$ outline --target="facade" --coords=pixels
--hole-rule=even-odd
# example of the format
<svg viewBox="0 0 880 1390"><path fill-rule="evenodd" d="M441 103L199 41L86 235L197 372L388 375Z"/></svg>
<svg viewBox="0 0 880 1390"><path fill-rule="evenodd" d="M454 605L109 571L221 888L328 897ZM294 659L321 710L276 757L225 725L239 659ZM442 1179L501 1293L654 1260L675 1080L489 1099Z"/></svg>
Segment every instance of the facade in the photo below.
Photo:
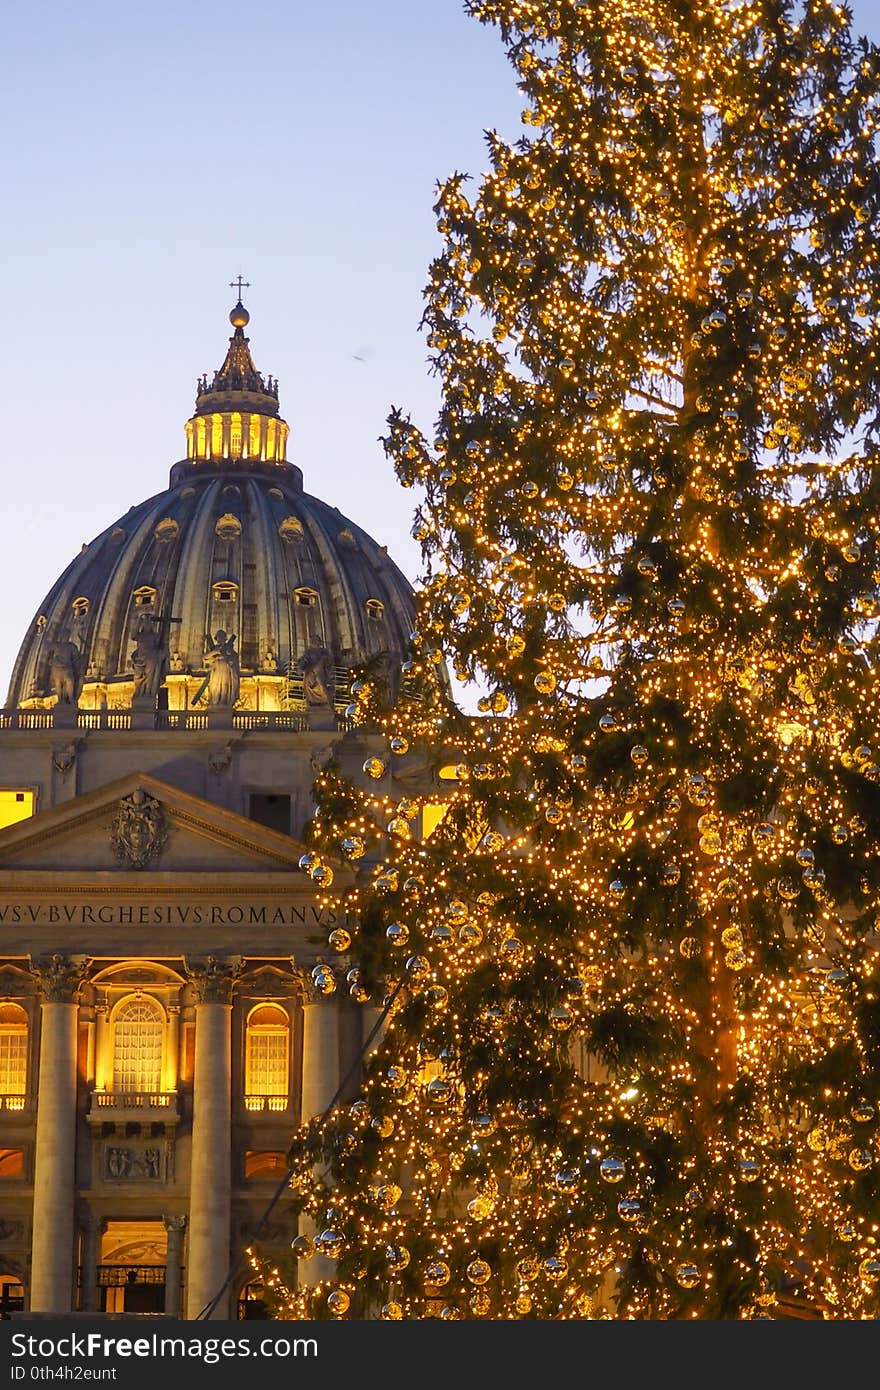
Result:
<svg viewBox="0 0 880 1390"><path fill-rule="evenodd" d="M242 1273L215 1301L285 1171L290 1130L322 1111L356 1059L376 1013L343 990L324 995L321 976L334 916L317 905L314 882L299 866L315 771L332 756L355 772L376 745L370 733L345 726L351 680L366 670L394 696L401 686L412 619L411 587L383 549L346 517L303 491L302 472L286 460L287 426L278 413L278 383L257 373L244 332L249 317L239 301L230 316L234 332L221 370L199 382L195 413L186 425L187 458L173 466L168 490L133 508L78 554L51 589L21 646L0 728L0 1310L152 1313L195 1318L211 1305L214 1318L259 1314L259 1292ZM261 1238L261 1249L281 1256L296 1232L281 1202ZM321 1276L317 1258L301 1268L307 1279Z"/></svg>

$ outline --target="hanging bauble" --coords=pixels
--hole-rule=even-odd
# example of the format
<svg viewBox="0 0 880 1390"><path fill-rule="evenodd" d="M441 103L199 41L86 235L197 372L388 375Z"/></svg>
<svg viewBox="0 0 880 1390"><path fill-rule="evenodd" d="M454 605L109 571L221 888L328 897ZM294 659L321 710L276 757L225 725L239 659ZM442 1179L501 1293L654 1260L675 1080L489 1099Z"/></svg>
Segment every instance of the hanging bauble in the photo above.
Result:
<svg viewBox="0 0 880 1390"><path fill-rule="evenodd" d="M546 1277L553 1283L559 1283L565 1278L568 1272L568 1265L566 1260L559 1256L549 1256L543 1260L543 1271Z"/></svg>
<svg viewBox="0 0 880 1390"><path fill-rule="evenodd" d="M620 1219L628 1223L636 1222L642 1212L642 1205L639 1199L635 1198L623 1198L618 1202L617 1211Z"/></svg>
<svg viewBox="0 0 880 1390"><path fill-rule="evenodd" d="M410 1253L407 1247L397 1244L389 1244L385 1250L385 1256L388 1269L391 1273L398 1273L407 1267L410 1262Z"/></svg>
<svg viewBox="0 0 880 1390"><path fill-rule="evenodd" d="M747 1158L741 1158L738 1164L739 1175L742 1181L751 1183L757 1180L760 1174L760 1164L755 1160Z"/></svg>
<svg viewBox="0 0 880 1390"><path fill-rule="evenodd" d="M334 1317L343 1317L350 1307L350 1297L347 1292L341 1289L337 1289L329 1294L327 1300L327 1308Z"/></svg>
<svg viewBox="0 0 880 1390"><path fill-rule="evenodd" d="M341 953L347 951L351 944L352 939L350 933L346 930L342 928L336 928L328 935L328 944L333 950Z"/></svg>
<svg viewBox="0 0 880 1390"><path fill-rule="evenodd" d="M642 767L647 763L649 755L647 748L641 745L634 745L630 751L630 758L633 764L637 767Z"/></svg>
<svg viewBox="0 0 880 1390"><path fill-rule="evenodd" d="M453 925L459 925L467 919L468 915L468 907L467 903L460 899L454 899L446 906L445 915L449 923Z"/></svg>
<svg viewBox="0 0 880 1390"><path fill-rule="evenodd" d="M857 1123L867 1123L871 1121L875 1118L876 1112L875 1106L870 1102L866 1101L858 1101L851 1106L850 1113L852 1119Z"/></svg>
<svg viewBox="0 0 880 1390"><path fill-rule="evenodd" d="M623 1161L615 1157L606 1157L600 1162L599 1169L600 1176L606 1183L616 1184L622 1181L626 1173L626 1167Z"/></svg>
<svg viewBox="0 0 880 1390"><path fill-rule="evenodd" d="M325 889L331 886L334 880L334 874L332 869L326 864L316 864L310 871L310 876L313 881L320 888Z"/></svg>
<svg viewBox="0 0 880 1390"><path fill-rule="evenodd" d="M336 988L336 980L331 970L325 965L321 964L314 967L311 972L311 976L314 986L318 993L325 995L332 994Z"/></svg>
<svg viewBox="0 0 880 1390"><path fill-rule="evenodd" d="M430 963L427 958L421 955L413 955L406 962L406 969L411 979L417 981L425 978L430 972Z"/></svg>
<svg viewBox="0 0 880 1390"><path fill-rule="evenodd" d="M847 1161L851 1169L856 1172L862 1172L866 1171L873 1165L874 1159L872 1151L868 1149L855 1147L849 1152Z"/></svg>
<svg viewBox="0 0 880 1390"><path fill-rule="evenodd" d="M428 1265L425 1271L424 1280L427 1286L437 1288L444 1287L449 1281L451 1274L449 1265L444 1260L437 1260Z"/></svg>
<svg viewBox="0 0 880 1390"><path fill-rule="evenodd" d="M471 1261L466 1268L466 1275L469 1281L476 1285L483 1285L490 1279L492 1271L490 1265L484 1260L478 1257Z"/></svg>
<svg viewBox="0 0 880 1390"><path fill-rule="evenodd" d="M430 940L442 946L448 945L456 936L452 928L444 922L440 923L435 923L431 929L429 936Z"/></svg>
<svg viewBox="0 0 880 1390"><path fill-rule="evenodd" d="M344 855L349 859L356 860L364 856L365 850L365 843L360 837L352 836L343 840L340 847Z"/></svg>
<svg viewBox="0 0 880 1390"><path fill-rule="evenodd" d="M344 1249L344 1239L341 1233L329 1228L321 1232L317 1242L322 1255L328 1258L337 1259Z"/></svg>
<svg viewBox="0 0 880 1390"><path fill-rule="evenodd" d="M661 883L665 886L674 886L680 881L681 875L681 869L679 865L675 863L671 863L663 866L661 873Z"/></svg>
<svg viewBox="0 0 880 1390"><path fill-rule="evenodd" d="M696 1265L689 1263L681 1263L675 1268L674 1275L676 1281L682 1288L691 1289L695 1287L700 1283L701 1279L700 1271Z"/></svg>
<svg viewBox="0 0 880 1390"><path fill-rule="evenodd" d="M401 1320L403 1317L403 1310L401 1305L395 1301L389 1301L381 1307L380 1317L384 1320Z"/></svg>
<svg viewBox="0 0 880 1390"><path fill-rule="evenodd" d="M409 749L409 740L401 734L392 738L389 745L391 752L399 756L405 754Z"/></svg>
<svg viewBox="0 0 880 1390"><path fill-rule="evenodd" d="M394 1121L392 1117L387 1115L380 1115L373 1118L371 1122L371 1128L377 1133L380 1138L385 1139L389 1138L394 1131Z"/></svg>
<svg viewBox="0 0 880 1390"><path fill-rule="evenodd" d="M305 1235L298 1235L291 1241L291 1250L297 1259L307 1259L312 1257L315 1251L315 1242L312 1237Z"/></svg>
<svg viewBox="0 0 880 1390"><path fill-rule="evenodd" d="M406 947L409 940L410 933L409 928L406 924L398 922L390 923L386 930L386 938L391 946L398 949Z"/></svg>
<svg viewBox="0 0 880 1390"><path fill-rule="evenodd" d="M702 953L702 945L699 939L694 936L684 936L679 943L679 953L686 959L697 959Z"/></svg>
<svg viewBox="0 0 880 1390"><path fill-rule="evenodd" d="M516 1267L516 1272L519 1279L526 1283L534 1282L538 1277L541 1267L539 1260L534 1255L527 1255L519 1260Z"/></svg>
<svg viewBox="0 0 880 1390"><path fill-rule="evenodd" d="M381 778L385 775L387 769L385 763L379 758L374 756L365 760L362 770L369 777L377 780Z"/></svg>

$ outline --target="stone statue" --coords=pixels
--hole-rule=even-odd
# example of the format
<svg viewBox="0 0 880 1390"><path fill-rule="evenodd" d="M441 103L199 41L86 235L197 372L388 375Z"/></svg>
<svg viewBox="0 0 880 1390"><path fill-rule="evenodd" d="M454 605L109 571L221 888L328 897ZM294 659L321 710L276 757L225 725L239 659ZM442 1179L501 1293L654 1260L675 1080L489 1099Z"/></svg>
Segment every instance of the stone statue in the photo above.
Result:
<svg viewBox="0 0 880 1390"><path fill-rule="evenodd" d="M52 645L49 652L49 685L59 704L77 705L83 684L83 669L82 654L77 644L69 640L56 640Z"/></svg>
<svg viewBox="0 0 880 1390"><path fill-rule="evenodd" d="M298 660L297 667L303 674L303 683L304 695L307 705L333 707L335 688L335 668L331 654L325 646L319 645L317 639L312 638L312 643Z"/></svg>
<svg viewBox="0 0 880 1390"><path fill-rule="evenodd" d="M208 634L205 640L205 663L208 669L207 674L199 689L192 698L191 705L195 705L201 697L207 691L207 706L215 708L232 708L239 697L240 681L239 657L234 648L236 636L219 629L212 636Z"/></svg>
<svg viewBox="0 0 880 1390"><path fill-rule="evenodd" d="M146 618L141 620L135 632L136 644L131 654L131 659L134 672L134 697L149 697L155 699L164 681L168 663L169 651L168 644L160 629Z"/></svg>
<svg viewBox="0 0 880 1390"><path fill-rule="evenodd" d="M399 697L402 680L401 661L392 653L385 649L370 658L363 670L363 674L374 690L376 702L380 709L387 710L395 705Z"/></svg>

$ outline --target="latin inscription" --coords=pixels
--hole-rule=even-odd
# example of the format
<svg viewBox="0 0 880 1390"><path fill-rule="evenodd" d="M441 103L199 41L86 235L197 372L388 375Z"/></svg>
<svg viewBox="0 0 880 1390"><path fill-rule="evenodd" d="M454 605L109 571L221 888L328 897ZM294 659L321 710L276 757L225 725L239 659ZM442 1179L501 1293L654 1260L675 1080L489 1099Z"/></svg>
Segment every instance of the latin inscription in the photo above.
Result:
<svg viewBox="0 0 880 1390"><path fill-rule="evenodd" d="M331 909L322 909L312 904L245 904L105 903L98 904L51 902L33 904L0 901L0 925L117 925L156 926L286 926L309 925L332 927L337 921L337 914Z"/></svg>

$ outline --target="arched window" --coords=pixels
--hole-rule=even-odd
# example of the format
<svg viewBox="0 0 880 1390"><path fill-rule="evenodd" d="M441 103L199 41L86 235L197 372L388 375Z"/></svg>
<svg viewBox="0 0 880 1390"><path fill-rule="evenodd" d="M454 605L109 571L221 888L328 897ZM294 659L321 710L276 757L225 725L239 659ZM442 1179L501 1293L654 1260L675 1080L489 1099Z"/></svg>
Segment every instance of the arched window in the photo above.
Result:
<svg viewBox="0 0 880 1390"><path fill-rule="evenodd" d="M282 1110L286 1108L289 1089L289 1052L290 1020L285 1010L274 1004L261 1004L252 1010L247 1021L245 1071L246 1106L250 1109Z"/></svg>
<svg viewBox="0 0 880 1390"><path fill-rule="evenodd" d="M161 1092L164 1015L159 1004L150 997L141 995L128 998L119 1005L113 1017L113 1088L115 1093Z"/></svg>
<svg viewBox="0 0 880 1390"><path fill-rule="evenodd" d="M317 605L318 601L318 592L309 586L301 586L294 590L293 597L295 604L300 606L313 607Z"/></svg>
<svg viewBox="0 0 880 1390"><path fill-rule="evenodd" d="M23 1108L27 1084L28 1017L24 1008L12 1002L0 1003L0 1106L13 1110Z"/></svg>
<svg viewBox="0 0 880 1390"><path fill-rule="evenodd" d="M381 600L374 598L368 598L365 603L365 609L368 617L375 621L381 621L384 616L384 605Z"/></svg>

